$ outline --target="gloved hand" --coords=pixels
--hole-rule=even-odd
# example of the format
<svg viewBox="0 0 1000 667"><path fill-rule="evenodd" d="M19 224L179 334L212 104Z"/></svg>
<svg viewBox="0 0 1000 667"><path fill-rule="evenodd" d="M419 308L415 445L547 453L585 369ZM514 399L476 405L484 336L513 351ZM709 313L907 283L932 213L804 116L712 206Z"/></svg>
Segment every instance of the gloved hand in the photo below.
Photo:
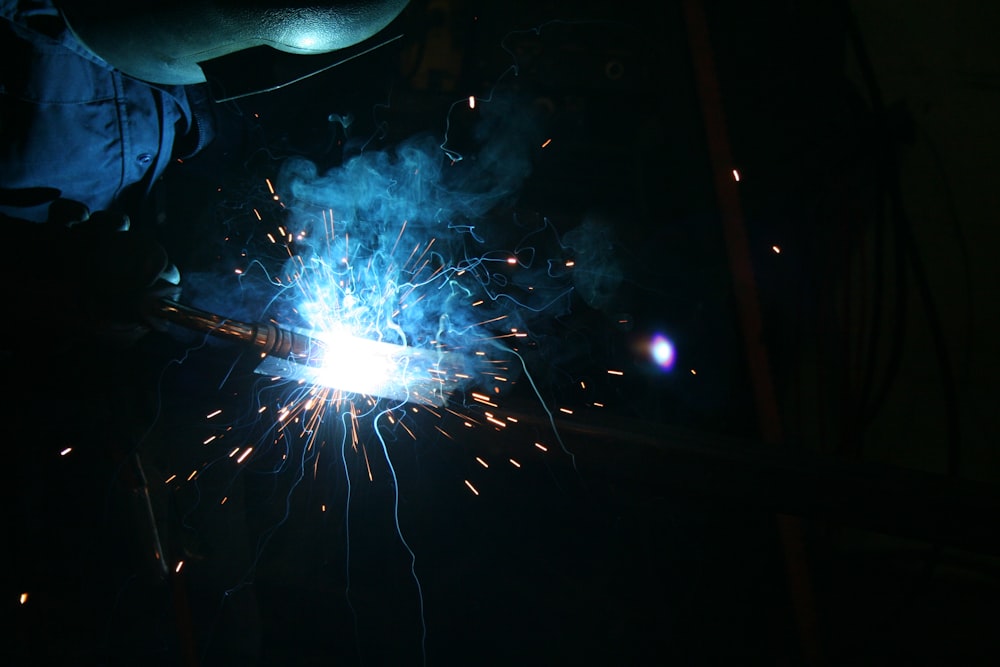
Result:
<svg viewBox="0 0 1000 667"><path fill-rule="evenodd" d="M151 234L131 229L128 216L108 211L91 212L77 202L57 200L50 206L48 222L41 224L25 222L19 229L29 243L30 252L20 253L14 263L18 289L12 300L20 312L44 329L34 335L59 340L68 337L94 337L108 342L126 344L133 343L159 324L144 315L146 301L159 298L177 298L180 291L180 272L169 260L166 251Z"/></svg>

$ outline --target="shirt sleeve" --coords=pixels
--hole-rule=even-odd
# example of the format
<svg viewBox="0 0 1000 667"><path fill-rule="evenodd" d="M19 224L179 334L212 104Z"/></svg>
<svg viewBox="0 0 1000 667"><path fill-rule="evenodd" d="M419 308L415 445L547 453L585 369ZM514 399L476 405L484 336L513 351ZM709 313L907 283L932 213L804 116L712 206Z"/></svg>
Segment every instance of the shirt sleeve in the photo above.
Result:
<svg viewBox="0 0 1000 667"><path fill-rule="evenodd" d="M73 36L57 14L37 10L40 3L29 3L35 10L10 14L6 0L0 34L2 56L7 64L0 79L0 213L37 221L44 220L51 195L82 202L92 211L110 209L127 212L141 201L171 162L178 134L188 134L195 126L184 87L159 87L127 77L87 50Z"/></svg>

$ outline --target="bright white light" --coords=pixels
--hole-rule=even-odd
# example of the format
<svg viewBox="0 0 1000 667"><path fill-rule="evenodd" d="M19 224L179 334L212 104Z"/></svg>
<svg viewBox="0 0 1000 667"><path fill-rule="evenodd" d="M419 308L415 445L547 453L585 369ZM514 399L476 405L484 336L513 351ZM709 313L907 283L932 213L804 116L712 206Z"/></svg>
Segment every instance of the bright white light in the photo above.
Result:
<svg viewBox="0 0 1000 667"><path fill-rule="evenodd" d="M317 383L350 392L372 395L384 395L386 386L402 379L406 371L405 347L397 345L355 337L343 332L324 332L319 336L325 347L322 366L317 369L316 378Z"/></svg>
<svg viewBox="0 0 1000 667"><path fill-rule="evenodd" d="M453 390L463 376L465 358L459 354L429 349L422 349L363 338L341 331L311 332L311 336L322 343L322 357L319 366L275 357L266 357L254 371L259 374L318 385L350 393L405 401L441 405L448 391Z"/></svg>
<svg viewBox="0 0 1000 667"><path fill-rule="evenodd" d="M316 46L318 41L314 35L306 34L299 37L296 46L301 49L311 49Z"/></svg>
<svg viewBox="0 0 1000 667"><path fill-rule="evenodd" d="M668 369L672 367L675 359L675 351L672 343L666 337L661 334L655 334L651 340L650 347L650 353L655 363L663 369Z"/></svg>

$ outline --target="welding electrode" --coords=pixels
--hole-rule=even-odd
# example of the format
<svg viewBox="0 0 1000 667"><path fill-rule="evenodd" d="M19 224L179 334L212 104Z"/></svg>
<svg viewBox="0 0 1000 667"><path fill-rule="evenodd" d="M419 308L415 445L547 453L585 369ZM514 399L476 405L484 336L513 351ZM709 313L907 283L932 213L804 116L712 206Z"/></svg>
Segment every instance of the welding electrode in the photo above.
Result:
<svg viewBox="0 0 1000 667"><path fill-rule="evenodd" d="M167 299L158 299L150 304L150 315L176 324L186 328L222 338L252 344L262 349L264 354L282 358L288 358L305 363L318 357L317 352L321 347L316 340L306 335L280 327L270 322L246 323L214 313L198 309Z"/></svg>

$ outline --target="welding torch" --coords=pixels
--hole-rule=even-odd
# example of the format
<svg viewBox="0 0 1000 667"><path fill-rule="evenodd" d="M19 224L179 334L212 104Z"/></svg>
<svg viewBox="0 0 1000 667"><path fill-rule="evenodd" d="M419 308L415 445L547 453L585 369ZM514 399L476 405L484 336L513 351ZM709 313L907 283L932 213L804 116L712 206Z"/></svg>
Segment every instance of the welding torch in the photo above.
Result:
<svg viewBox="0 0 1000 667"><path fill-rule="evenodd" d="M322 346L317 340L305 334L267 322L248 323L218 314L192 307L169 299L161 298L153 301L149 304L147 314L192 330L229 340L251 344L261 349L263 354L276 357L295 360L304 363L317 363L317 352Z"/></svg>
<svg viewBox="0 0 1000 667"><path fill-rule="evenodd" d="M248 323L188 306L166 298L157 298L147 307L146 316L168 321L189 329L217 337L254 345L262 351L263 358L254 371L263 375L316 385L335 390L409 402L442 405L448 391L458 385L472 361L456 351L428 349L351 335L337 336L335 345L301 330L279 326L271 322Z"/></svg>

